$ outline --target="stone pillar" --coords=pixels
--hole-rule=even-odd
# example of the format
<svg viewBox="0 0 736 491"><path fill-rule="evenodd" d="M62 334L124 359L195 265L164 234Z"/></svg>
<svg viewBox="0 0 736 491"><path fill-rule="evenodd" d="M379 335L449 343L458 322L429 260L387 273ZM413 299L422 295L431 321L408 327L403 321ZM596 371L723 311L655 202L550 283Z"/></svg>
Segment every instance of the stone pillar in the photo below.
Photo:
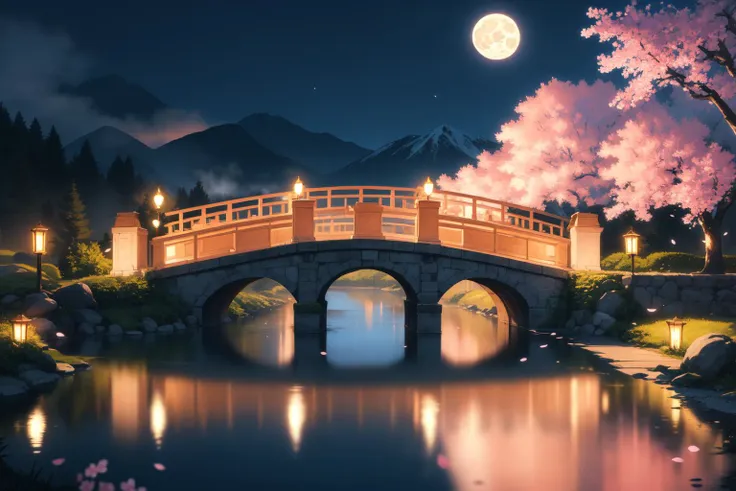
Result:
<svg viewBox="0 0 736 491"><path fill-rule="evenodd" d="M292 242L310 242L315 240L314 231L314 218L316 201L312 199L298 199L292 201L292 225L293 235Z"/></svg>
<svg viewBox="0 0 736 491"><path fill-rule="evenodd" d="M137 212L123 212L117 214L112 231L112 246L113 264L111 276L126 276L140 273L148 268L148 231L141 226Z"/></svg>
<svg viewBox="0 0 736 491"><path fill-rule="evenodd" d="M300 369L300 374L314 370L324 369L328 365L326 355L320 354L326 351L326 332L320 333L294 333L294 357L292 361L292 367Z"/></svg>
<svg viewBox="0 0 736 491"><path fill-rule="evenodd" d="M418 334L441 334L442 305L436 303L430 304L420 304L416 304L416 330Z"/></svg>
<svg viewBox="0 0 736 491"><path fill-rule="evenodd" d="M298 302L293 305L294 311L294 330L295 334L306 334L323 332L326 328L326 318L327 302L314 302L310 303Z"/></svg>
<svg viewBox="0 0 736 491"><path fill-rule="evenodd" d="M380 203L374 203L358 202L353 206L354 216L354 230L352 239L384 239L382 228L382 214L383 208Z"/></svg>
<svg viewBox="0 0 736 491"><path fill-rule="evenodd" d="M440 202L431 200L419 200L416 202L417 210L415 233L417 242L440 244L439 233L439 212Z"/></svg>
<svg viewBox="0 0 736 491"><path fill-rule="evenodd" d="M601 241L600 239L603 228L600 227L597 214L579 212L572 215L569 227L571 248L570 255L570 267L575 270L601 270L600 264L601 256Z"/></svg>

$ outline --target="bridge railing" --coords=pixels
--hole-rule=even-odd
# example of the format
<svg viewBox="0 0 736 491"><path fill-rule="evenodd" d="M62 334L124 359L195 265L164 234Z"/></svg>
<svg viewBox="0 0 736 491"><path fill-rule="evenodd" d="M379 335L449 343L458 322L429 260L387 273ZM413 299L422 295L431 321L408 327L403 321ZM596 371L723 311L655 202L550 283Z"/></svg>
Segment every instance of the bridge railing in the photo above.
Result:
<svg viewBox="0 0 736 491"><path fill-rule="evenodd" d="M242 252L268 248L290 243L295 240L294 193L285 192L244 198L165 213L165 235L154 239L154 267L161 267ZM447 246L510 257L537 263L565 267L570 263L566 219L544 212L499 201L452 192L438 191L428 199L439 203L434 207L437 241ZM350 239L355 233L357 203L376 203L381 205L380 225L376 225L379 235L387 240L420 241L418 200L428 200L420 188L365 187L335 187L306 189L302 199L315 204L312 213L314 241Z"/></svg>

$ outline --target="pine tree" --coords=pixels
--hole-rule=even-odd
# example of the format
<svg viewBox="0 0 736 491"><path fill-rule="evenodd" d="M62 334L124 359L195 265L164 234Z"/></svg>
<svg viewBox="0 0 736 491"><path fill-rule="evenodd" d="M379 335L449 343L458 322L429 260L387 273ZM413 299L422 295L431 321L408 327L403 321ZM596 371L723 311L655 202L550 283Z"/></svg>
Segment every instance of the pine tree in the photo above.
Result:
<svg viewBox="0 0 736 491"><path fill-rule="evenodd" d="M186 189L180 186L177 191L175 199L175 209L184 209L189 207L189 195Z"/></svg>
<svg viewBox="0 0 736 491"><path fill-rule="evenodd" d="M144 193L141 201L136 211L139 216L139 220L143 228L147 229L150 238L156 236L157 231L152 223L153 219L158 217L158 210L156 210L153 204L152 199L149 193Z"/></svg>
<svg viewBox="0 0 736 491"><path fill-rule="evenodd" d="M202 182L198 180L195 186L191 190L189 194L189 207L193 207L206 205L210 203L210 199L203 186Z"/></svg>
<svg viewBox="0 0 736 491"><path fill-rule="evenodd" d="M73 179L78 183L81 192L86 196L98 184L101 177L97 163L88 140L85 141L78 155L73 160L71 164L72 174Z"/></svg>
<svg viewBox="0 0 736 491"><path fill-rule="evenodd" d="M107 180L111 187L117 191L121 195L125 197L132 197L136 190L136 179L135 170L131 158L122 159L118 155L112 163L107 174Z"/></svg>
<svg viewBox="0 0 736 491"><path fill-rule="evenodd" d="M72 182L71 190L64 203L64 208L62 217L64 232L62 239L68 246L75 242L89 240L91 233L89 226L89 221L86 215L86 211L85 206L79 193L75 182Z"/></svg>
<svg viewBox="0 0 736 491"><path fill-rule="evenodd" d="M46 173L47 179L54 186L58 186L67 178L66 167L66 161L61 140L56 128L52 126L43 144L43 158L44 172Z"/></svg>

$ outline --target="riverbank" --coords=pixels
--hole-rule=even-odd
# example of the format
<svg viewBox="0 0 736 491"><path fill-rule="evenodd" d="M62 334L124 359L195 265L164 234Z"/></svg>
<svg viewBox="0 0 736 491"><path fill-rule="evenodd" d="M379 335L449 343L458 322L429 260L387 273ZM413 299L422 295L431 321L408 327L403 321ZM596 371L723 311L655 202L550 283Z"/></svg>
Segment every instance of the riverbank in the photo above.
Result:
<svg viewBox="0 0 736 491"><path fill-rule="evenodd" d="M672 380L679 374L681 360L654 349L634 346L612 338L604 337L583 337L572 339L572 344L594 355L621 373L659 385L676 394L673 399L683 399L706 409L736 416L736 399L731 392L725 392L721 390L684 387L671 384Z"/></svg>

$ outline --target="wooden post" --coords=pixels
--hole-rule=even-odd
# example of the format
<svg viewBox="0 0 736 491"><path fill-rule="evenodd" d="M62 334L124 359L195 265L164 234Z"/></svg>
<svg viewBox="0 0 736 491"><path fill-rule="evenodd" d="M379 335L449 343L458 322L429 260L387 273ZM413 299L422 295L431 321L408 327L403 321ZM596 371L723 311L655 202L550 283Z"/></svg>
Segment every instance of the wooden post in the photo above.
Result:
<svg viewBox="0 0 736 491"><path fill-rule="evenodd" d="M384 239L382 228L382 216L383 206L379 203L372 203L358 202L353 206L354 216L354 231L352 239Z"/></svg>
<svg viewBox="0 0 736 491"><path fill-rule="evenodd" d="M417 242L440 244L439 233L439 212L440 202L432 200L417 200L417 210L415 232Z"/></svg>
<svg viewBox="0 0 736 491"><path fill-rule="evenodd" d="M314 229L315 229L314 219L316 200L312 199L299 199L291 201L292 213L292 243L303 242L308 242L315 241Z"/></svg>

